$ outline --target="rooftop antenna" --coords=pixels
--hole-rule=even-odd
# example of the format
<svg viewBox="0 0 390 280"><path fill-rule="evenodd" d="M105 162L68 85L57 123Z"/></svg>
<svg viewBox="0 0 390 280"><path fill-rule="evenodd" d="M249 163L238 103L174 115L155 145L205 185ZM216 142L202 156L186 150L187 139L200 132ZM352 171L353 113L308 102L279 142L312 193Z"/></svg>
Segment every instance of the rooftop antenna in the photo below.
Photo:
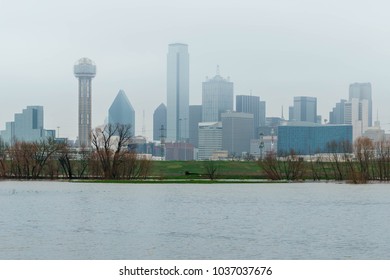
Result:
<svg viewBox="0 0 390 280"><path fill-rule="evenodd" d="M284 119L283 106L281 106L281 114L282 112L281 117L284 121Z"/></svg>
<svg viewBox="0 0 390 280"><path fill-rule="evenodd" d="M220 69L218 64L217 66L216 75L219 76L220 76Z"/></svg>

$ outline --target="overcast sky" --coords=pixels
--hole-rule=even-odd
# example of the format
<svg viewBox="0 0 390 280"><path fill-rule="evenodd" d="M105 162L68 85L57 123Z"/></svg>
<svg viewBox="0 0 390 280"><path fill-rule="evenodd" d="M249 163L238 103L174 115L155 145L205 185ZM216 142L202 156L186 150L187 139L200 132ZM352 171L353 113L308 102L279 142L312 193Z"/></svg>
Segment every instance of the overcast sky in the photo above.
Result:
<svg viewBox="0 0 390 280"><path fill-rule="evenodd" d="M330 109L342 98L348 99L348 84L355 82L371 82L373 90L373 112L379 111L379 118L383 124L390 123L390 1L330 0L325 1L307 0L207 0L188 1L184 0L112 0L108 1L92 0L0 0L0 129L4 129L6 121L13 121L14 113L21 112L27 105L43 105L45 112L45 129L60 129L60 136L75 139L77 135L78 88L76 79L73 75L73 64L81 57L91 58L97 64L97 74L93 82L93 126L102 124L107 115L108 109L120 89L125 91L136 112L136 134L141 134L143 109L145 113L145 128L147 136L152 136L152 115L155 108L162 102L166 103L166 56L169 43L185 43L189 45L190 61L190 104L201 104L201 85L206 76L213 77L219 64L222 77L229 76L234 85L234 95L252 93L267 102L267 116L280 116L283 105L286 118L294 96L316 96L318 101L318 113L327 119ZM390 125L384 125L385 129L390 129Z"/></svg>

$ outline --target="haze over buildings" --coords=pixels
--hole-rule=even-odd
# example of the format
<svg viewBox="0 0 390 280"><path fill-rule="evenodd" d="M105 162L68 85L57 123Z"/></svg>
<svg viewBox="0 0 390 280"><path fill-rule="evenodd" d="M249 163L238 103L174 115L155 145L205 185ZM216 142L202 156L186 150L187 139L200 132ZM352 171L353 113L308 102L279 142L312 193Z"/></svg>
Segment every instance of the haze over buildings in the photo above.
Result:
<svg viewBox="0 0 390 280"><path fill-rule="evenodd" d="M129 95L133 106L136 110L136 134L142 134L142 113L145 109L147 137L152 138L152 115L155 108L162 102L166 103L166 47L168 43L185 42L190 46L191 57L190 78L190 104L201 104L201 89L205 76L218 64L233 80L235 93L245 94L251 90L267 102L267 116L281 117L281 106L287 110L293 96L317 96L318 115L327 116L330 110L341 97L348 100L348 84L355 82L371 82L373 92L373 113L378 112L382 125L390 122L390 111L386 109L386 104L390 104L390 85L388 81L390 38L386 27L390 22L388 14L390 3L383 1L302 1L294 2L286 0L274 1L196 1L190 2L169 0L162 2L148 0L135 2L114 0L109 2L73 1L0 1L0 30L2 37L0 48L0 92L3 97L0 113L0 129L5 129L5 121L13 119L14 113L27 106L38 104L44 106L47 127L60 127L60 134L75 140L78 135L78 111L74 77L68 73L78 58L86 56L94 59L99 68L98 76L93 80L92 127L102 124L112 97L109 93L116 93L119 88L124 88Z"/></svg>

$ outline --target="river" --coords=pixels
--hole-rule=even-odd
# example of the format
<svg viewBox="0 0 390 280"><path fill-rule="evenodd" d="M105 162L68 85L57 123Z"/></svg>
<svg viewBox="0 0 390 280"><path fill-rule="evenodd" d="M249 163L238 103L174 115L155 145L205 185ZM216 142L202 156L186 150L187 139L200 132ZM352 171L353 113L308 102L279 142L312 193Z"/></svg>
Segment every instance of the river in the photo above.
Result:
<svg viewBox="0 0 390 280"><path fill-rule="evenodd" d="M91 259L95 260L126 259L390 259L390 184L355 185L331 183L249 184L125 184L79 183L40 181L0 181L0 259L62 259Z"/></svg>

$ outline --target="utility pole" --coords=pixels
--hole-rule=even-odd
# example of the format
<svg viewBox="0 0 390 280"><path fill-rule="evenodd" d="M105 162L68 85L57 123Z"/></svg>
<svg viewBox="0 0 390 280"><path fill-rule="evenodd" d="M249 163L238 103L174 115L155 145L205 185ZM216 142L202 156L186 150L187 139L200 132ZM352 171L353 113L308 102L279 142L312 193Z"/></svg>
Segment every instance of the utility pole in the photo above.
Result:
<svg viewBox="0 0 390 280"><path fill-rule="evenodd" d="M164 125L161 125L160 132L160 136L161 150L161 154L162 160L165 160L165 140L166 138Z"/></svg>

